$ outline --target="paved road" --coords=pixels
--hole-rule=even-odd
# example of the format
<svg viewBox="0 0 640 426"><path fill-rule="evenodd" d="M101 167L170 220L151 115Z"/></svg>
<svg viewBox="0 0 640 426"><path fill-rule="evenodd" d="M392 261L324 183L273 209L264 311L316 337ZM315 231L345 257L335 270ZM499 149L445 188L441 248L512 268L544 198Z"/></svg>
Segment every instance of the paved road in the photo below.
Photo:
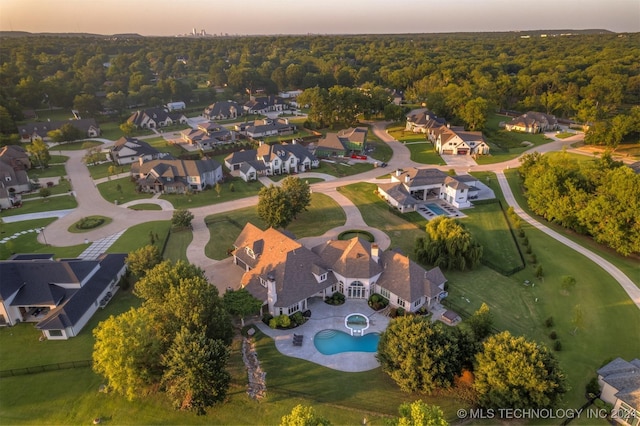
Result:
<svg viewBox="0 0 640 426"><path fill-rule="evenodd" d="M170 219L172 214L167 205L163 205L163 211L135 211L122 206L116 206L104 200L98 192L86 166L82 163L83 151L63 151L62 154L69 156L66 169L79 203L78 208L60 218L45 229L48 243L57 246L65 246L83 243L87 239L91 241L102 240L125 230L131 226L150 221ZM403 144L393 139L385 130L387 122L373 122L372 126L374 134L389 145L394 153L386 169L375 169L353 176L328 180L311 185L314 191L325 194L333 198L345 211L347 218L345 225L330 231L322 236L303 239L305 245L312 246L347 229L365 229L373 232L382 249L388 248L390 242L389 237L380 231L367 226L357 208L351 201L336 190L337 187L364 181L375 182L375 178L398 168L425 167L410 160L410 152ZM640 289L621 271L613 265L587 249L576 244L538 222L523 211L516 203L502 171L509 168L519 166L519 159L514 159L503 163L480 165L456 169L456 173L466 173L470 171L490 171L496 173L507 201L523 219L542 231L571 248L586 256L600 266L618 281L636 305L640 308ZM256 205L259 197L255 196L220 204L190 209L194 215L193 226L193 240L187 249L187 256L190 262L202 267L210 275L217 262L204 255L204 247L214 236L210 236L204 220L207 215L232 211L237 209ZM67 229L79 219L91 215L109 215L113 220L111 224L90 232L79 234L68 233ZM541 153L570 149L571 144L582 139L582 135L578 135L562 140L558 140L530 149L527 153L536 151ZM453 167L447 165L434 167L445 171ZM105 147L114 142L104 139ZM310 173L308 177L316 177Z"/></svg>

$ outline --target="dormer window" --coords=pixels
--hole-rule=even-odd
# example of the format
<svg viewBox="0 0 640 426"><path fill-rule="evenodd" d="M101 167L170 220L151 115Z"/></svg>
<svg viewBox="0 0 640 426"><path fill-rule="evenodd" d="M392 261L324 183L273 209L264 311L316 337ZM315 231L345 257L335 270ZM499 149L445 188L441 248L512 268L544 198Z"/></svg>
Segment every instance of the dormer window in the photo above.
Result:
<svg viewBox="0 0 640 426"><path fill-rule="evenodd" d="M251 248L247 247L246 246L246 251L249 256L253 259L255 259L255 254L253 250ZM262 281L262 278L261 279ZM265 285L266 287L266 284Z"/></svg>
<svg viewBox="0 0 640 426"><path fill-rule="evenodd" d="M267 282L264 278L260 277L259 280L260 278L260 284L264 287L266 288L267 286Z"/></svg>
<svg viewBox="0 0 640 426"><path fill-rule="evenodd" d="M320 275L319 282L323 282L326 281L327 277L327 273L323 273L325 274Z"/></svg>

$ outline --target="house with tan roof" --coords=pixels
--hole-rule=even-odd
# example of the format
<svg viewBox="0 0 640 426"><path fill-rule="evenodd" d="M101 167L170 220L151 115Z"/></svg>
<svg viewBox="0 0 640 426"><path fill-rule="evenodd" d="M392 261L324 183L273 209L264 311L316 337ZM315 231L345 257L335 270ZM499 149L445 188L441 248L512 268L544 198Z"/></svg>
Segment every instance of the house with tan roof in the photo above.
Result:
<svg viewBox="0 0 640 426"><path fill-rule="evenodd" d="M201 123L194 129L186 129L180 133L182 141L195 146L202 150L209 150L222 145L230 144L235 142L235 132L231 131L220 125L214 122L208 121L210 122Z"/></svg>
<svg viewBox="0 0 640 426"><path fill-rule="evenodd" d="M347 241L331 240L311 248L306 247L284 232L271 228L264 231L248 223L235 241L233 254L234 262L245 271L240 284L257 298L263 301L265 309L272 315L288 315L308 309L309 301L314 298L322 300L340 291L347 299L367 299L376 292L388 299L391 306L414 312L422 308L430 309L447 295L444 286L447 280L438 267L427 271L404 255L393 251L381 251L376 243L370 243L357 237Z"/></svg>
<svg viewBox="0 0 640 426"><path fill-rule="evenodd" d="M392 175L389 183L378 183L378 194L392 206L404 213L414 211L427 202L435 200L443 200L457 208L464 208L472 206L470 200L475 198L479 190L474 184L478 180L470 175L451 176L437 169L429 168L420 169L415 168L404 170L398 169Z"/></svg>
<svg viewBox="0 0 640 426"><path fill-rule="evenodd" d="M215 159L199 160L186 160L162 159L146 161L141 157L138 163L133 163L131 167L131 176L137 181L138 189L144 192L161 193L181 193L203 191L208 186L212 186L223 180L222 167Z"/></svg>
<svg viewBox="0 0 640 426"><path fill-rule="evenodd" d="M429 133L429 138L434 144L436 150L439 154L450 155L484 155L489 154L490 149L489 145L485 142L482 132L476 131L465 131L463 127L459 127L440 126L440 127L431 129Z"/></svg>
<svg viewBox="0 0 640 426"><path fill-rule="evenodd" d="M527 133L539 133L557 130L559 127L557 119L555 116L543 113L532 111L526 113L514 118L511 122L505 124L505 129L508 131L515 131Z"/></svg>
<svg viewBox="0 0 640 426"><path fill-rule="evenodd" d="M243 107L239 104L233 101L221 101L213 103L205 108L202 115L209 120L222 120L233 119L237 118L243 114Z"/></svg>
<svg viewBox="0 0 640 426"><path fill-rule="evenodd" d="M327 133L325 137L319 140L316 149L315 154L320 157L341 156L348 156L352 154L356 154L360 155L365 153L368 131L368 127L359 127L346 129L336 133Z"/></svg>
<svg viewBox="0 0 640 426"><path fill-rule="evenodd" d="M187 121L187 117L184 113L175 111L169 112L162 108L151 108L143 110L139 110L132 114L127 120L127 122L134 124L136 128L147 128L151 129L164 127L176 124L185 124Z"/></svg>
<svg viewBox="0 0 640 426"><path fill-rule="evenodd" d="M617 358L612 361L601 368L597 370L599 386L601 390L600 399L614 406L612 412L617 414L611 418L619 424L630 426L638 426L640 423L640 359L634 359L630 362L621 358Z"/></svg>

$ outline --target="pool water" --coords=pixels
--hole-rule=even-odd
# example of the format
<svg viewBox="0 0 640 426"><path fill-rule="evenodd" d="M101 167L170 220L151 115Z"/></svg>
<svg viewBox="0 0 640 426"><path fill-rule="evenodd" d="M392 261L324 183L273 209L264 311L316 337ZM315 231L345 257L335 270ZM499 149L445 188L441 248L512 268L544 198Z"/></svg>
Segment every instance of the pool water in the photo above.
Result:
<svg viewBox="0 0 640 426"><path fill-rule="evenodd" d="M369 322L366 316L359 314L350 314L345 318L345 323L347 327L353 330L366 330L369 326Z"/></svg>
<svg viewBox="0 0 640 426"><path fill-rule="evenodd" d="M376 333L370 333L363 336L352 336L342 331L330 329L319 331L314 337L314 345L319 352L325 355L331 355L346 352L376 352L380 336Z"/></svg>
<svg viewBox="0 0 640 426"><path fill-rule="evenodd" d="M432 203L426 204L426 206L429 210L430 210L437 215L447 215L447 212L445 211L436 204Z"/></svg>

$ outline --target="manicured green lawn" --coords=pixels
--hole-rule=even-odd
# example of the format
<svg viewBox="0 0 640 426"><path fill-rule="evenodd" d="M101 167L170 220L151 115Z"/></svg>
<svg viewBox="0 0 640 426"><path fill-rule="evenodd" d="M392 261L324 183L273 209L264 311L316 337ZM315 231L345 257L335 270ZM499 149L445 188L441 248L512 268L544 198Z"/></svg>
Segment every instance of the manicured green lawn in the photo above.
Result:
<svg viewBox="0 0 640 426"><path fill-rule="evenodd" d="M266 229L266 224L259 218L255 207L249 207L230 212L207 216L206 220L211 237L205 248L205 253L209 258L220 260L228 257L227 250L232 249L233 243L246 223L251 223L262 229ZM288 226L287 231L291 232L298 238L321 235L332 228L344 225L346 218L344 212L334 200L323 194L313 192L311 204L306 212L299 214L297 219Z"/></svg>
<svg viewBox="0 0 640 426"><path fill-rule="evenodd" d="M409 150L411 154L411 160L422 164L427 164L444 165L445 163L441 156L436 152L432 143L428 142L422 142L418 143L408 143L405 145Z"/></svg>
<svg viewBox="0 0 640 426"><path fill-rule="evenodd" d="M320 167L312 170L315 172L324 173L337 177L342 177L349 176L365 172L373 169L373 165L369 163L357 163L350 165L343 161L335 162L320 161Z"/></svg>
<svg viewBox="0 0 640 426"><path fill-rule="evenodd" d="M109 217L99 216L89 216L80 220L73 224L67 230L72 233L82 233L91 231L110 224L113 220ZM87 221L91 222L96 225L90 228L83 228L83 224L83 223ZM86 223L84 226L87 226ZM103 222L99 224L99 222Z"/></svg>
<svg viewBox="0 0 640 426"><path fill-rule="evenodd" d="M503 271L510 271L523 265L517 250L517 244L510 230L509 225L498 203L477 205L472 208L464 211L467 216L460 220L469 230L474 238L483 246L483 259Z"/></svg>
<svg viewBox="0 0 640 426"><path fill-rule="evenodd" d="M239 178L233 178L221 184L220 197L214 188L209 189L202 192L187 194L165 194L160 196L160 198L171 202L175 209L187 209L220 203L257 195L263 186L259 181L246 182ZM233 191L230 189L233 184Z"/></svg>
<svg viewBox="0 0 640 426"><path fill-rule="evenodd" d="M68 156L63 155L59 155L51 153L50 154L50 164L62 164L66 162L69 158ZM50 152L55 150L51 149Z"/></svg>
<svg viewBox="0 0 640 426"><path fill-rule="evenodd" d="M402 142L426 142L427 138L426 134L420 133L416 133L409 131L405 131L405 123L394 123L387 128L388 134L396 140Z"/></svg>
<svg viewBox="0 0 640 426"><path fill-rule="evenodd" d="M41 198L22 202L22 207L3 210L0 216L12 216L30 213L52 211L59 210L72 209L77 207L77 201L73 195L69 194L68 196L64 196Z"/></svg>
<svg viewBox="0 0 640 426"><path fill-rule="evenodd" d="M50 177L55 177L66 176L66 170L63 164L59 164L55 165L51 165L45 169L37 168L30 169L27 174L28 174L29 178L33 180L37 179L41 180Z"/></svg>
<svg viewBox="0 0 640 426"><path fill-rule="evenodd" d="M368 145L373 148L373 151L367 155L381 162L389 162L393 154L393 151L390 146L386 143L376 138L374 139L371 135L369 138Z"/></svg>
<svg viewBox="0 0 640 426"><path fill-rule="evenodd" d="M93 140L87 141L81 141L64 143L57 145L50 149L51 152L62 151L70 151L83 150L94 147L102 145L103 143L99 141Z"/></svg>
<svg viewBox="0 0 640 426"><path fill-rule="evenodd" d="M155 210L157 211L162 210L162 207L157 204L151 203L140 203L142 204L138 204L127 207L132 210Z"/></svg>
<svg viewBox="0 0 640 426"><path fill-rule="evenodd" d="M134 183L128 178L120 178L101 183L96 186L104 199L114 204L116 199L120 205L133 200L152 198L153 194L148 193L136 192Z"/></svg>
<svg viewBox="0 0 640 426"><path fill-rule="evenodd" d="M151 243L151 239L150 232L154 234L154 243L161 249L165 240L168 236L171 223L168 219L167 221L153 221L144 223L128 228L125 232L107 251L109 253L128 253Z"/></svg>
<svg viewBox="0 0 640 426"><path fill-rule="evenodd" d="M368 183L358 183L345 186L339 188L340 192L357 205L364 220L370 226L376 228L386 233L391 239L391 248L400 248L404 254L413 258L416 237L423 235L427 221L417 213L413 212L405 215L401 217L390 210L391 207L374 193L376 185Z"/></svg>
<svg viewBox="0 0 640 426"><path fill-rule="evenodd" d="M321 178L305 178L305 174L301 174L299 175L293 175L294 177L298 177L306 182L311 185L311 184L315 183L322 182L325 180ZM268 176L269 179L275 182L278 182L292 175L283 174L285 175L278 175Z"/></svg>
<svg viewBox="0 0 640 426"><path fill-rule="evenodd" d="M105 163L93 165L88 166L88 169L92 178L95 179L105 178L109 176L109 168L113 166L115 167L115 173L118 174L128 172L131 170L129 165L122 166L116 165L110 162Z"/></svg>
<svg viewBox="0 0 640 426"><path fill-rule="evenodd" d="M181 260L188 263L188 259L186 253L187 248L193 239L193 233L187 229L188 230L173 231L169 233L168 239L163 255L164 259L169 259L175 262Z"/></svg>
<svg viewBox="0 0 640 426"><path fill-rule="evenodd" d="M49 187L46 184L46 180L40 181L41 187L45 187L51 191L51 195L63 194L68 192L71 190L71 186L68 180L61 181L59 184ZM22 194L22 200L25 200L35 198L41 198L39 191L38 189L34 192L29 194Z"/></svg>
<svg viewBox="0 0 640 426"><path fill-rule="evenodd" d="M169 153L176 158L186 153L187 152L178 145L171 144L164 139L164 137L157 137L153 138L144 139L144 141L161 152L165 152Z"/></svg>
<svg viewBox="0 0 640 426"><path fill-rule="evenodd" d="M56 247L40 244L37 240L37 234L34 232L27 232L4 244L0 244L0 259L8 259L13 253L53 253L56 258L72 258L78 256L87 248L89 244L83 244L75 246L61 247ZM0 226L1 238L8 237L21 232L44 227L56 220L55 218L48 218L8 223L2 223Z"/></svg>

